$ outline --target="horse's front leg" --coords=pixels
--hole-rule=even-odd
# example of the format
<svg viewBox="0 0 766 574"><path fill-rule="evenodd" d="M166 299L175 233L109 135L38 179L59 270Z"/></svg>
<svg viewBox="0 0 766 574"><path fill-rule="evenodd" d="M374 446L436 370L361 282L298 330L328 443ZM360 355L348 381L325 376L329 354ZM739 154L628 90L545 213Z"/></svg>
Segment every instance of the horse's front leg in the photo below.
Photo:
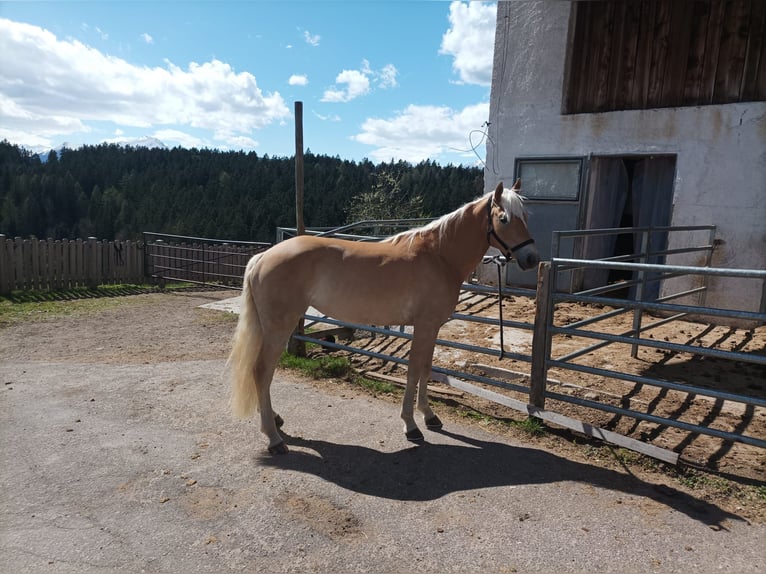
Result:
<svg viewBox="0 0 766 574"><path fill-rule="evenodd" d="M427 381L430 375L435 341L438 330L431 327L416 326L410 352L407 382L402 405L401 416L405 424L405 435L408 440L415 442L423 441L424 437L414 419L414 407L415 391L418 387L417 404L418 410L424 414L428 429L441 428L441 423L428 405L427 390ZM439 426L433 426L437 421Z"/></svg>

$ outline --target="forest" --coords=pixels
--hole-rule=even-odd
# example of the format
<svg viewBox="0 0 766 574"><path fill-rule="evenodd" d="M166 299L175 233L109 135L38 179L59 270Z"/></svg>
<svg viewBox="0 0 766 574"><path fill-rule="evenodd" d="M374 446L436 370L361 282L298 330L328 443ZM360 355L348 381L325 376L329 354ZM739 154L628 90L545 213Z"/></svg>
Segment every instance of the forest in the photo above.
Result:
<svg viewBox="0 0 766 574"><path fill-rule="evenodd" d="M107 144L51 152L45 162L36 154L3 140L0 144L0 233L8 237L68 239L95 237L99 239L139 239L144 231L211 238L274 242L276 226L295 227L295 165L293 157L271 157L250 152L237 152L202 149L125 147ZM440 216L483 193L483 172L480 168L437 164L428 160L415 165L406 162L372 163L366 159L360 162L313 154L308 150L304 155L304 216L306 226L337 226L362 219Z"/></svg>

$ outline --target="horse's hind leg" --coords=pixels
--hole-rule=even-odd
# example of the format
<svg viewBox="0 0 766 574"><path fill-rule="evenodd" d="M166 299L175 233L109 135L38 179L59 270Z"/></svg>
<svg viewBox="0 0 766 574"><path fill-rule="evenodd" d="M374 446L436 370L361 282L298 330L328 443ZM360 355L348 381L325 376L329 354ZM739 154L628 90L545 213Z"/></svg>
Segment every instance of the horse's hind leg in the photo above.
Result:
<svg viewBox="0 0 766 574"><path fill-rule="evenodd" d="M267 437L269 441L268 449L271 454L286 454L288 450L278 429L283 423L282 418L273 411L270 394L270 388L276 366L282 351L283 345L276 345L272 342L264 341L262 350L254 366L254 372L260 415L260 429Z"/></svg>

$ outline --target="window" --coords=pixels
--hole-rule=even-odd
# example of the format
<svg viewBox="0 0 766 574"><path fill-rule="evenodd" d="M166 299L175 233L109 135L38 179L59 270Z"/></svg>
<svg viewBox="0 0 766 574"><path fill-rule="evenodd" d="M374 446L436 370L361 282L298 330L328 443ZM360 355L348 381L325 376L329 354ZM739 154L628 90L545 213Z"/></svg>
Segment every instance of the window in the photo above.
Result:
<svg viewBox="0 0 766 574"><path fill-rule="evenodd" d="M522 194L530 199L539 200L554 200L577 201L579 197L580 184L582 169L582 158L518 158L515 167L516 177L521 178L522 184Z"/></svg>

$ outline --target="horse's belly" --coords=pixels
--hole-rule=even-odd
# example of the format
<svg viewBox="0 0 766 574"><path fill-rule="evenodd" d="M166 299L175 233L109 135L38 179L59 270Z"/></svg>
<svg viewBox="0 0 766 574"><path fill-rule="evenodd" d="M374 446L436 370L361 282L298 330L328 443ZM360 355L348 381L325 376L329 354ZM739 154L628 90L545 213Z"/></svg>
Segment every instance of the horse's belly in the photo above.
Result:
<svg viewBox="0 0 766 574"><path fill-rule="evenodd" d="M367 294L351 293L341 289L316 293L312 300L311 305L323 314L336 319L352 323L379 325L406 325L413 324L415 319L414 306L408 297L392 297L388 295L372 292Z"/></svg>

